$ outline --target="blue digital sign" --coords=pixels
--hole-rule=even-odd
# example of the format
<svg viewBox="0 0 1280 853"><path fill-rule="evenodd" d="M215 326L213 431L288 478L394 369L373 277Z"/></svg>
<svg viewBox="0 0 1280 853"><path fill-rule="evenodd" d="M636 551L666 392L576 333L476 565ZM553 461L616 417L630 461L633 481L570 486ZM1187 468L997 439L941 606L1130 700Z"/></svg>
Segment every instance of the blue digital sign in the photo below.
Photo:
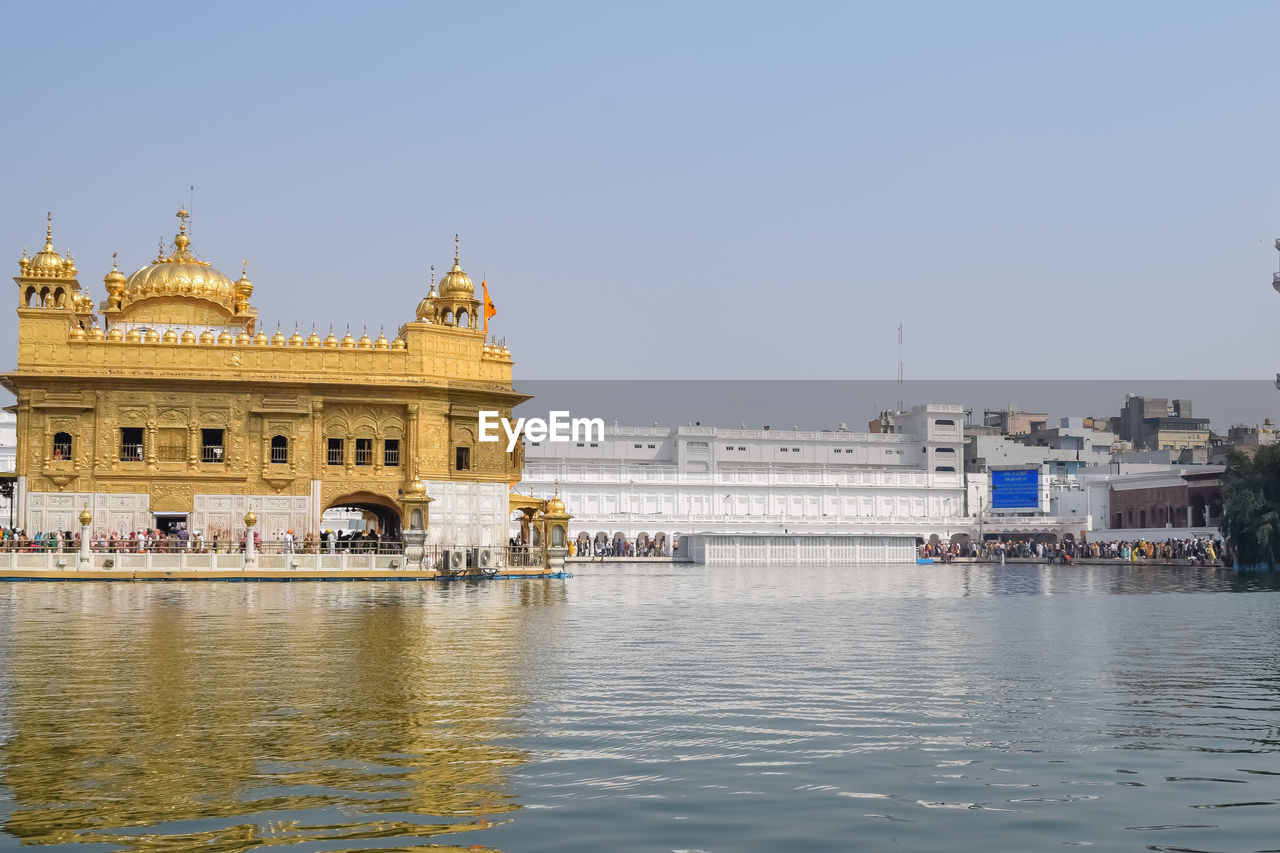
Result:
<svg viewBox="0 0 1280 853"><path fill-rule="evenodd" d="M1039 509L1038 469L1022 469L1020 470L994 470L991 474L992 497L991 504L993 509Z"/></svg>

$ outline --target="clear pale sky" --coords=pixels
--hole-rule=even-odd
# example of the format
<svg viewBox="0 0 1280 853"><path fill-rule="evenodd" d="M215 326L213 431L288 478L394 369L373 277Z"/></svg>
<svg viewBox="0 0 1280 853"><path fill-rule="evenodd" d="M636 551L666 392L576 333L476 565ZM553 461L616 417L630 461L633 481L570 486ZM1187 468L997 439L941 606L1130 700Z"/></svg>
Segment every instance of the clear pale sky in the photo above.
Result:
<svg viewBox="0 0 1280 853"><path fill-rule="evenodd" d="M1270 288L1279 231L1280 3L405 3L7 3L1 8L6 36L0 59L3 170L0 257L15 276L21 249L39 250L49 209L59 250L71 249L95 301L116 250L126 274L150 261L195 184L191 248L233 278L246 258L263 326L396 329L426 291L429 263L447 271L458 231L463 265L478 284L486 276L499 312L491 327L515 352L518 378L893 378L897 322L906 321L908 378L1258 378L1280 371L1280 297ZM4 365L12 365L16 315L0 310Z"/></svg>

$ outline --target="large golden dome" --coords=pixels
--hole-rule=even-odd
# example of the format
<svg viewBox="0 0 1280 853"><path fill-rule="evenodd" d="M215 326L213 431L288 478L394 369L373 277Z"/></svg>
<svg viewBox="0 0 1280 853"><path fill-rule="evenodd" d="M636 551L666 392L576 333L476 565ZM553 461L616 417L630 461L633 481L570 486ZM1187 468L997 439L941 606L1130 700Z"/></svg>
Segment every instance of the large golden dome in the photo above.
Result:
<svg viewBox="0 0 1280 853"><path fill-rule="evenodd" d="M219 302L228 303L234 300L235 283L227 276L211 266L209 262L200 261L189 249L190 239L186 232L187 211L181 209L178 214L182 224L174 240L175 251L167 257L159 257L150 265L134 272L126 281L123 297L127 300L150 296L175 295L207 298Z"/></svg>

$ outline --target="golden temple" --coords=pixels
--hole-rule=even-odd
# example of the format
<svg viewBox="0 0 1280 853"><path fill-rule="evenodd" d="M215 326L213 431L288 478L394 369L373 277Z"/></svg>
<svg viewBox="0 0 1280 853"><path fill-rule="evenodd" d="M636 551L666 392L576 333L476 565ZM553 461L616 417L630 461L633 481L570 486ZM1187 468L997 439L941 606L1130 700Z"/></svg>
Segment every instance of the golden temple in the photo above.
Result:
<svg viewBox="0 0 1280 853"><path fill-rule="evenodd" d="M194 254L185 208L171 249L127 277L115 263L104 279L105 299L96 305L79 281L73 255L55 250L50 219L41 251L19 259L17 368L0 379L17 398L17 525L29 531L79 530L76 514L89 507L94 535L184 524L210 537L241 537L245 512L255 510L263 538L319 533L325 509L356 507L377 515L384 536L399 533L406 496L430 495L432 543L502 544L507 538L509 491L522 474L523 448L478 441L478 411L493 410L505 418L526 396L513 390L511 352L486 340L474 286L455 254L453 266L393 336L293 334L263 332L251 300L255 288L244 273L234 281Z"/></svg>

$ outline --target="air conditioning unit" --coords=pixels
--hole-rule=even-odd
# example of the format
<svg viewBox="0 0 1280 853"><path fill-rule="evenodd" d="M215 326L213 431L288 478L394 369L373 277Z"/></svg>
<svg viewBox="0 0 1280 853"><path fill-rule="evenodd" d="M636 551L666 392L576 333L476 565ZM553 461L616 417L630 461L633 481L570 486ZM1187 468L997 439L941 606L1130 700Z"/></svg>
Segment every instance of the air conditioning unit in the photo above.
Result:
<svg viewBox="0 0 1280 853"><path fill-rule="evenodd" d="M479 568L484 569L496 568L496 555L493 548L483 547L478 549L476 564Z"/></svg>
<svg viewBox="0 0 1280 853"><path fill-rule="evenodd" d="M443 552L442 566L444 570L451 572L461 571L466 567L467 561L467 556L465 551L460 549L448 549Z"/></svg>

